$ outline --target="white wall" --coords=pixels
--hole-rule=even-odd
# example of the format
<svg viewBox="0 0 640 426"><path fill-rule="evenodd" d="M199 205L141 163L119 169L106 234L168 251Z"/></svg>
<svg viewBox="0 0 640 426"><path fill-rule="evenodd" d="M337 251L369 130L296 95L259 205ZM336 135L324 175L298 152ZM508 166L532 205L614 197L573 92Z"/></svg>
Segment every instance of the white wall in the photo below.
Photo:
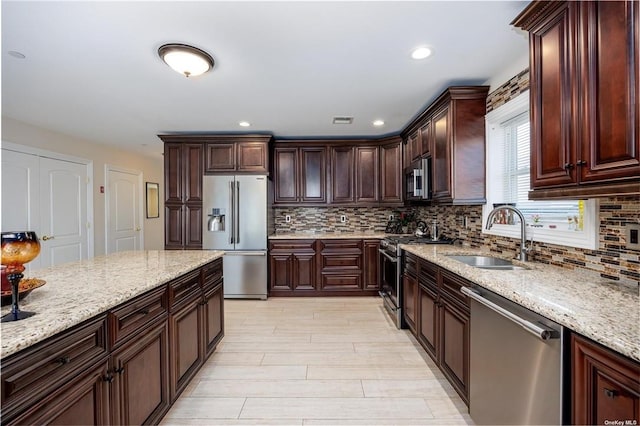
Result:
<svg viewBox="0 0 640 426"><path fill-rule="evenodd" d="M160 184L160 218L150 219L144 218L144 241L145 249L154 250L164 249L164 188L163 159L149 157L116 148L90 142L34 126L2 116L2 141L41 149L49 151L83 158L93 161L93 191L94 229L95 255L105 254L105 195L100 193L99 186L105 186L105 164L130 169L143 171L143 182L156 182Z"/></svg>

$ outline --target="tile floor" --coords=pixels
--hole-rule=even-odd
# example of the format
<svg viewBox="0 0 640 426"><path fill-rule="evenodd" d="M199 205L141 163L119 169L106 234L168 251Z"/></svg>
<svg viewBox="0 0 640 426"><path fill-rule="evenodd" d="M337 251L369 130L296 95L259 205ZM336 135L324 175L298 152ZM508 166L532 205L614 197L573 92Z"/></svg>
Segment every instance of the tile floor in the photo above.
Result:
<svg viewBox="0 0 640 426"><path fill-rule="evenodd" d="M224 425L256 424L263 425L412 425L473 424L466 407L433 362L407 330L397 330L383 309L381 299L375 297L341 298L272 298L267 301L239 300L225 300L225 338L162 421L163 425L193 424Z"/></svg>

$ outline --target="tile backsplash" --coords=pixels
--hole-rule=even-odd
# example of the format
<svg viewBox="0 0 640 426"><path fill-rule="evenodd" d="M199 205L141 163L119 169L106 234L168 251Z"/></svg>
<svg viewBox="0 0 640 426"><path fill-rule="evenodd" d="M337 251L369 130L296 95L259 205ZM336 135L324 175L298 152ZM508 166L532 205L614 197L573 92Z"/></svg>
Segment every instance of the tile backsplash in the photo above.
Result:
<svg viewBox="0 0 640 426"><path fill-rule="evenodd" d="M275 230L277 234L296 232L384 232L389 216L400 212L415 213L417 219L428 222L436 218L441 233L451 238L458 238L457 243L467 247L479 248L516 257L519 249L519 240L510 238L482 234L482 206L429 206L397 209L391 208L302 208L274 208ZM640 250L626 248L626 234L624 228L625 223L640 223L640 201L635 197L613 197L601 199L599 210L600 223L599 246L596 250L582 249L537 242L534 245L533 261L550 264L569 269L582 269L622 283L640 286ZM346 215L346 223L340 222L340 215ZM291 216L291 222L285 222L285 215Z"/></svg>

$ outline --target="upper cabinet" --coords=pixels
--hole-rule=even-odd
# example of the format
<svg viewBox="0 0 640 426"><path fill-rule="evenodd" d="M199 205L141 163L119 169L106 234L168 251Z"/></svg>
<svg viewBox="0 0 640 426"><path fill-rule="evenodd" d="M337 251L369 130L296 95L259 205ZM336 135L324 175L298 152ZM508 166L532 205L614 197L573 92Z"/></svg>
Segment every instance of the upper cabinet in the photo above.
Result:
<svg viewBox="0 0 640 426"><path fill-rule="evenodd" d="M635 1L545 2L534 1L512 23L529 32L530 57L532 162L530 199L574 198L640 193L640 145L639 141L640 93L638 81L639 5Z"/></svg>
<svg viewBox="0 0 640 426"><path fill-rule="evenodd" d="M327 149L323 146L299 146L294 143L275 144L274 151L273 173L274 187L274 204L283 205L321 205L327 203L326 182L327 158Z"/></svg>
<svg viewBox="0 0 640 426"><path fill-rule="evenodd" d="M242 174L268 174L269 168L269 143L272 136L243 136L215 136L207 137L205 144L205 174L227 174L231 173Z"/></svg>
<svg viewBox="0 0 640 426"><path fill-rule="evenodd" d="M407 128L405 149L412 151L411 159L431 158L430 184L432 204L482 204L486 202L485 193L485 126L486 102L489 86L456 86L447 89L415 120ZM405 168L410 165L405 162Z"/></svg>
<svg viewBox="0 0 640 426"><path fill-rule="evenodd" d="M401 170L401 139L397 137L378 140L339 141L335 140L298 141L279 142L275 144L273 156L274 204L278 206L325 205L357 206L390 205L402 205Z"/></svg>

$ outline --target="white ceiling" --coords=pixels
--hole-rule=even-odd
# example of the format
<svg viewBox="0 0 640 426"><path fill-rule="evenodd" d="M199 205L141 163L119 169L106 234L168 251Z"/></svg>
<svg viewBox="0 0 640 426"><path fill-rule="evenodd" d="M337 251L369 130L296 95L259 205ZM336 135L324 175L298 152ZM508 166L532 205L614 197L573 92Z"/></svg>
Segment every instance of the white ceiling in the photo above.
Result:
<svg viewBox="0 0 640 426"><path fill-rule="evenodd" d="M111 144L154 156L163 150L157 134L175 132L270 132L278 137L373 136L397 133L447 86L455 84L484 84L527 56L527 36L508 25L528 2L473 1L277 2L184 2L2 1L2 115L31 124L98 143ZM157 55L158 46L171 42L191 44L209 52L216 62L213 72L187 79L167 67ZM434 54L424 61L411 60L410 51L421 44L431 47ZM352 125L332 125L332 116L354 116ZM386 121L382 128L373 127L371 122L377 118ZM27 56L22 60L7 54L15 50ZM248 129L237 126L242 119L252 123Z"/></svg>

